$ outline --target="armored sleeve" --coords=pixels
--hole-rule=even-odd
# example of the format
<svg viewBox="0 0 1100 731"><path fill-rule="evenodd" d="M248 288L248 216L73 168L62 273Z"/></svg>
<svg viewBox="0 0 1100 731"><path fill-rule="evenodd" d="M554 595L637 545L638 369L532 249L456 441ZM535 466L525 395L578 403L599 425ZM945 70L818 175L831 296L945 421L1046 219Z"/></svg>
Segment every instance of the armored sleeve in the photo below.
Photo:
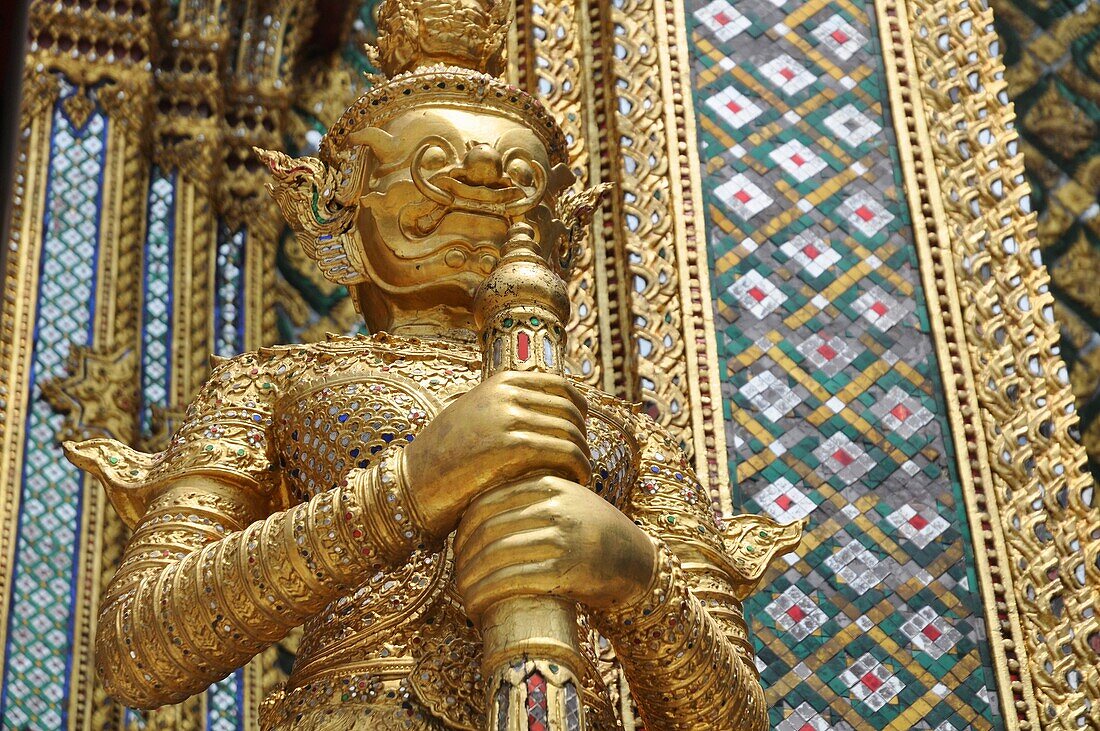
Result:
<svg viewBox="0 0 1100 731"><path fill-rule="evenodd" d="M756 562L743 566L737 555L742 547L729 545L708 498L682 451L665 431L648 421L639 429L642 447L638 480L627 512L658 544L660 563L654 582L643 599L598 618L601 630L613 643L647 727L656 731L709 728L762 731L768 727L767 711L740 600L755 583ZM782 527L761 523L761 530L782 532ZM760 551L764 563L780 549ZM773 547L783 542L774 540L762 541Z"/></svg>

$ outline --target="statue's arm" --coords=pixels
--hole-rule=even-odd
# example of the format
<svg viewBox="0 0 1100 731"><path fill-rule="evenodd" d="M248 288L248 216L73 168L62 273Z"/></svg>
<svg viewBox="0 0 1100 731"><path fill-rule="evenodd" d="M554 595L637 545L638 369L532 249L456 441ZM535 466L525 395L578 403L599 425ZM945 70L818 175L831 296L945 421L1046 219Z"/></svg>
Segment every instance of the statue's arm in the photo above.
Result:
<svg viewBox="0 0 1100 731"><path fill-rule="evenodd" d="M739 597L744 597L756 582L737 563L716 521L709 499L680 450L661 430L652 432L644 448L640 478L630 505L630 516L659 543L659 567L651 587L642 599L602 615L600 628L614 646L647 726L656 731L707 728L762 731L768 727L767 710ZM764 563L782 549L760 548Z"/></svg>
<svg viewBox="0 0 1100 731"><path fill-rule="evenodd" d="M134 707L153 707L182 700L244 664L249 658L361 582L375 566L398 562L409 555L420 532L396 523L382 493L403 487L403 451L384 451L366 468L351 471L348 481L292 508L271 445L275 403L300 361L298 351L243 354L216 367L163 452L148 455L106 438L65 444L69 459L102 481L112 503L125 522L135 530L102 603L97 629L97 665L110 694Z"/></svg>
<svg viewBox="0 0 1100 731"><path fill-rule="evenodd" d="M221 678L361 582L369 572L409 555L413 541L386 507L386 494L401 461L399 452L370 468L353 472L348 482L322 493L306 503L256 519L262 506L245 491L210 479L191 478L172 485L152 501L126 549L119 572L109 586L97 626L96 661L109 694L134 707L147 708L180 701Z"/></svg>

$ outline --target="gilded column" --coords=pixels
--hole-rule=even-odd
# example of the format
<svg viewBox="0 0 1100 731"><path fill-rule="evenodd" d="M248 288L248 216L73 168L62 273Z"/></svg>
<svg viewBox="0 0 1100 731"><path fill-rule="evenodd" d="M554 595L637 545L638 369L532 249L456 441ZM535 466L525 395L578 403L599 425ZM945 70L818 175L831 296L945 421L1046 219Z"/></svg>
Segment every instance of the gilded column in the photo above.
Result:
<svg viewBox="0 0 1100 731"><path fill-rule="evenodd" d="M77 3L31 3L26 89L21 121L19 188L5 276L3 444L4 537L0 593L10 617L3 631L4 702L0 714L10 724L36 723L50 728L84 728L93 723L96 696L90 674L91 635L99 596L99 576L111 557L110 544L117 527L101 491L84 485L82 476L65 465L57 441L58 436L101 434L133 437L138 257L144 236L144 186L149 172L142 152L152 80L151 57L154 50L149 4L141 0L89 8Z"/></svg>
<svg viewBox="0 0 1100 731"><path fill-rule="evenodd" d="M514 57L513 65L523 64L524 86L538 96L560 121L568 143L570 166L577 180L575 187L578 191L601 182L605 178L596 121L597 96L604 93L598 75L600 69L591 62L598 43L589 16L589 4L583 0L532 0L517 7L522 22L524 49ZM613 390L617 369L611 359L615 349L610 342L609 283L615 279L606 267L605 208L610 211L610 202L594 212L589 240L578 254L568 286L571 305L567 359L567 371L592 385Z"/></svg>

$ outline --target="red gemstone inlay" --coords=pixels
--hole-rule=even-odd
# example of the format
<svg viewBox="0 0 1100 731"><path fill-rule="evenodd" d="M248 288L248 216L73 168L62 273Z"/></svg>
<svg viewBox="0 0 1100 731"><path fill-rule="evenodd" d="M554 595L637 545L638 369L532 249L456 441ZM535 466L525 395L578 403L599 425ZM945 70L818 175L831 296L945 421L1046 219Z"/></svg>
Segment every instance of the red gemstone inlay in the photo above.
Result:
<svg viewBox="0 0 1100 731"><path fill-rule="evenodd" d="M912 412L904 405L900 403L890 410L890 413L900 421L903 421L909 417Z"/></svg>
<svg viewBox="0 0 1100 731"><path fill-rule="evenodd" d="M921 632L930 640L934 642L940 637L942 636L942 633L935 627L931 624L928 624Z"/></svg>
<svg viewBox="0 0 1100 731"><path fill-rule="evenodd" d="M715 21L724 26L728 24L732 20L723 12L718 12L714 17Z"/></svg>
<svg viewBox="0 0 1100 731"><path fill-rule="evenodd" d="M841 44L845 43L849 40L849 36L842 31L838 29L838 30L833 31L831 35L834 40Z"/></svg>
<svg viewBox="0 0 1100 731"><path fill-rule="evenodd" d="M881 316L885 315L888 309L881 301L877 301L869 308L876 313L881 317Z"/></svg>
<svg viewBox="0 0 1100 731"><path fill-rule="evenodd" d="M785 613L795 622L799 622L806 616L804 611L796 605L792 605Z"/></svg>
<svg viewBox="0 0 1100 731"><path fill-rule="evenodd" d="M743 203L747 203L753 197L744 190L740 190L733 196Z"/></svg>
<svg viewBox="0 0 1100 731"><path fill-rule="evenodd" d="M806 723L798 730L801 731L817 731L815 727L808 723Z"/></svg>
<svg viewBox="0 0 1100 731"><path fill-rule="evenodd" d="M862 677L862 683L873 692L882 686L883 682L876 676L870 672L869 672Z"/></svg>
<svg viewBox="0 0 1100 731"><path fill-rule="evenodd" d="M863 221L869 221L874 218L874 214L867 206L862 206L855 211L856 215L860 217Z"/></svg>
<svg viewBox="0 0 1100 731"><path fill-rule="evenodd" d="M843 449L837 449L832 456L837 461L843 466L846 467L853 463L855 460L848 452Z"/></svg>
<svg viewBox="0 0 1100 731"><path fill-rule="evenodd" d="M751 297L758 302L762 301L766 298L766 294L758 287L753 287L747 292Z"/></svg>
<svg viewBox="0 0 1100 731"><path fill-rule="evenodd" d="M785 67L779 71L780 75L784 77L788 81L794 78L796 74L794 71L787 67Z"/></svg>
<svg viewBox="0 0 1100 731"><path fill-rule="evenodd" d="M530 335L524 331L520 331L517 336L517 356L520 361L524 362L528 360L530 356Z"/></svg>
<svg viewBox="0 0 1100 731"><path fill-rule="evenodd" d="M907 522L914 528L919 531L924 529L928 525L929 521L920 515L915 513Z"/></svg>
<svg viewBox="0 0 1100 731"><path fill-rule="evenodd" d="M742 107L733 101L729 101L726 105L729 110L734 113L738 113L742 111Z"/></svg>
<svg viewBox="0 0 1100 731"><path fill-rule="evenodd" d="M817 352L821 355L828 360L832 360L837 355L837 351L833 348L827 344L823 344L817 348Z"/></svg>
<svg viewBox="0 0 1100 731"><path fill-rule="evenodd" d="M806 160L802 156L798 154L794 154L790 159L797 166L801 166L805 164Z"/></svg>
<svg viewBox="0 0 1100 731"><path fill-rule="evenodd" d="M805 255L811 259L815 259L819 256L821 252L817 247L812 244L807 244L802 251Z"/></svg>
<svg viewBox="0 0 1100 731"><path fill-rule="evenodd" d="M792 499L786 495L781 495L775 499L774 503L779 506L782 510L786 511L789 510L793 503Z"/></svg>

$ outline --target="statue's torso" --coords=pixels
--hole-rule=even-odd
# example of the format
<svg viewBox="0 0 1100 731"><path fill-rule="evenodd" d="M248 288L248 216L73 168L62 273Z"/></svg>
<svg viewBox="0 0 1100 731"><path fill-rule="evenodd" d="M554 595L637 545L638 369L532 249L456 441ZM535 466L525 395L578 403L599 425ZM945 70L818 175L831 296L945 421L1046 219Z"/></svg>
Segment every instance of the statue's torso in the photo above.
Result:
<svg viewBox="0 0 1100 731"><path fill-rule="evenodd" d="M283 697L267 711L280 728L361 729L479 727L483 693L479 675L481 646L476 632L467 621L453 587L450 559L443 553L419 552L401 569L376 571L359 589L332 604L305 627L294 670ZM409 441L450 402L480 381L480 358L474 349L456 346L379 348L372 340L336 340L316 347L316 356L298 362L275 403L267 451L293 501L303 501L341 482L351 469L367 467L375 456L394 442ZM636 416L627 404L586 389L590 397L588 433L593 459L592 488L624 509L636 479L640 451L636 435ZM614 728L611 693L602 680L598 656L590 643L586 653L591 663L586 700L590 703L593 728Z"/></svg>

